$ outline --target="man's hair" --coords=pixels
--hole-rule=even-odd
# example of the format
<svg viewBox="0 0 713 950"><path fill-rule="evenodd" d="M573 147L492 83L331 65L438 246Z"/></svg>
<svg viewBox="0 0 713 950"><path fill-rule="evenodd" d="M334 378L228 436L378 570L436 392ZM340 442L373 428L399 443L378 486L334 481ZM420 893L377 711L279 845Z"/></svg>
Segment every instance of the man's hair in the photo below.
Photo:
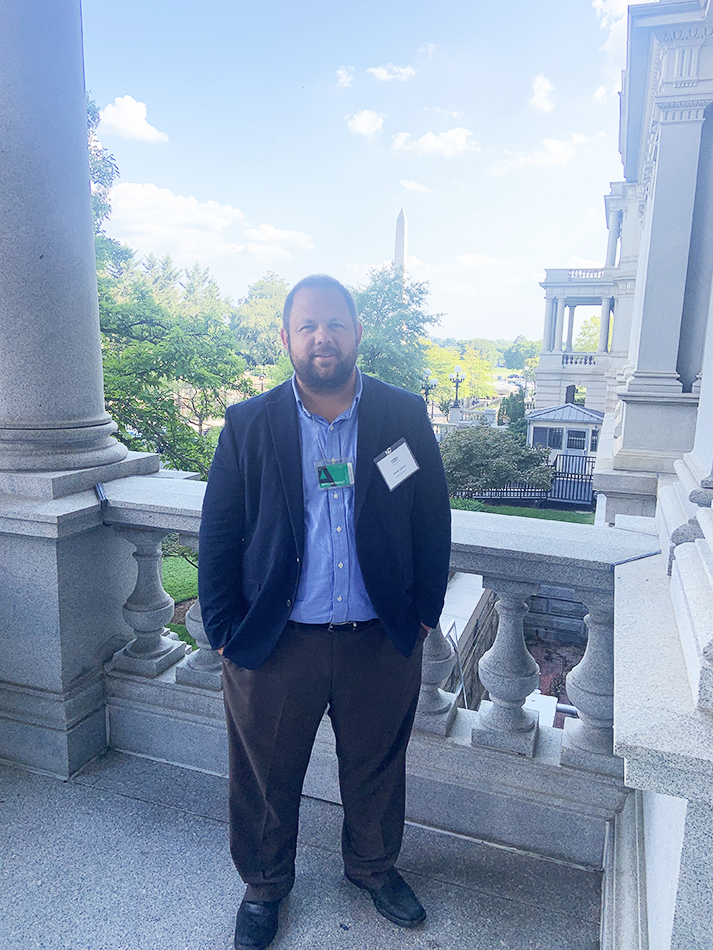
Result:
<svg viewBox="0 0 713 950"><path fill-rule="evenodd" d="M292 306L296 293L303 289L320 289L337 290L343 297L349 310L355 329L357 324L357 314L355 302L351 293L346 287L333 277L323 274L314 274L306 277L299 281L290 291L285 301L283 309L283 327L289 335L289 323Z"/></svg>

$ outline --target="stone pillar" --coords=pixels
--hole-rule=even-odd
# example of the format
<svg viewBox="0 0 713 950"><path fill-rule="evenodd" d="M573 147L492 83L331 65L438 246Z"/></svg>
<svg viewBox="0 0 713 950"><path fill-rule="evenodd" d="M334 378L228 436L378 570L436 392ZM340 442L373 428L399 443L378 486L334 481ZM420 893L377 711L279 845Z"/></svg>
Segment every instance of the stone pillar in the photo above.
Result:
<svg viewBox="0 0 713 950"><path fill-rule="evenodd" d="M40 471L77 469L119 461L127 450L110 436L116 429L104 407L95 264L89 182L80 0L0 0L0 126L2 133L0 172L0 233L2 237L0 291L0 471Z"/></svg>
<svg viewBox="0 0 713 950"><path fill-rule="evenodd" d="M455 652L442 633L440 625L430 631L424 643L422 667L422 682L414 727L418 730L447 736L457 711L455 701L440 688L452 672L456 661Z"/></svg>
<svg viewBox="0 0 713 950"><path fill-rule="evenodd" d="M616 256L618 244L620 224L620 211L612 209L608 214L608 238L605 264L612 267L616 265Z"/></svg>
<svg viewBox="0 0 713 950"><path fill-rule="evenodd" d="M481 703L478 713L478 721L472 732L472 743L532 756L534 752L537 734L538 715L535 711L523 709L524 700L539 685L539 668L525 646L523 618L527 611L526 598L536 593L540 585L508 581L483 576L484 588L495 590L499 597L496 607L499 617L497 636L493 645L480 659L478 667L480 679L491 699Z"/></svg>
<svg viewBox="0 0 713 950"><path fill-rule="evenodd" d="M196 641L198 649L190 653L176 668L176 683L198 686L218 691L222 690L222 659L218 652L212 650L203 626L200 604L197 599L189 609L186 615L186 628ZM180 543L191 548L197 555L199 550L199 541L198 536L181 535L179 539Z"/></svg>
<svg viewBox="0 0 713 950"><path fill-rule="evenodd" d="M602 300L599 337L597 353L608 353L608 348L611 313L612 299L607 297Z"/></svg>
<svg viewBox="0 0 713 950"><path fill-rule="evenodd" d="M554 344L554 350L558 352L562 351L563 333L564 321L565 299L564 297L557 298L556 311L555 333Z"/></svg>
<svg viewBox="0 0 713 950"><path fill-rule="evenodd" d="M573 352L573 335L575 312L576 307L573 305L569 306L568 324L567 337L565 349L566 352Z"/></svg>
<svg viewBox="0 0 713 950"><path fill-rule="evenodd" d="M543 341L543 351L547 352L551 352L553 348L553 327L555 318L556 304L556 298L546 298L546 307L544 328Z"/></svg>

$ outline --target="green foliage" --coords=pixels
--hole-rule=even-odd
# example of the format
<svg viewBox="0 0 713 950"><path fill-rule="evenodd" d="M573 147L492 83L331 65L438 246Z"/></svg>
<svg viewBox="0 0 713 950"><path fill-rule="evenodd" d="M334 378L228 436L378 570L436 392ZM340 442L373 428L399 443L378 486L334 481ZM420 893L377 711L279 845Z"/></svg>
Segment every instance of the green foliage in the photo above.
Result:
<svg viewBox="0 0 713 950"><path fill-rule="evenodd" d="M498 410L498 425L507 425L509 433L523 443L527 441L527 422L525 415L524 390L519 388L503 399Z"/></svg>
<svg viewBox="0 0 713 950"><path fill-rule="evenodd" d="M456 349L459 354L459 359L463 358L467 350L472 350L482 359L486 360L494 366L504 366L504 352L510 345L510 341L501 339L491 340L483 338L476 338L461 340L450 337L445 339L439 338L434 338L434 342L442 346Z"/></svg>
<svg viewBox="0 0 713 950"><path fill-rule="evenodd" d="M100 121L100 113L95 101L87 95L87 117L88 145L91 187L91 199L95 234L102 234L102 225L109 215L111 210L109 195L113 182L120 175L114 156L101 146L95 133Z"/></svg>
<svg viewBox="0 0 713 950"><path fill-rule="evenodd" d="M525 445L508 431L484 426L473 426L452 431L441 441L441 451L451 496L463 493L480 492L503 487L514 482L523 482L538 488L549 488L553 471L548 464L549 451L538 446L532 447Z"/></svg>
<svg viewBox="0 0 713 950"><path fill-rule="evenodd" d="M430 314L425 309L429 291L427 282L406 281L405 285L401 270L391 265L370 271L368 286L353 291L360 320L365 328L359 352L359 366L365 372L387 382L414 392L420 392L426 366L424 338L427 327L437 321L438 316Z"/></svg>
<svg viewBox="0 0 713 950"><path fill-rule="evenodd" d="M441 407L455 398L455 388L449 377L456 365L460 365L466 377L465 382L459 386L459 399L467 396L481 398L495 396L493 381L493 365L481 357L480 352L468 347L461 352L455 347L444 347L429 339L425 344L425 356L431 376L438 378L438 384L432 397Z"/></svg>
<svg viewBox="0 0 713 950"><path fill-rule="evenodd" d="M534 508L510 506L489 505L477 500L456 498L451 498L450 505L451 509L474 511L503 515L582 524L594 524L595 517L594 512L574 511L568 511L546 508Z"/></svg>
<svg viewBox="0 0 713 950"><path fill-rule="evenodd" d="M511 369L524 369L527 361L538 356L541 350L541 343L538 341L531 341L526 339L523 335L519 335L511 345L505 350L503 355L506 368Z"/></svg>
<svg viewBox="0 0 713 950"><path fill-rule="evenodd" d="M182 289L169 258L137 266L131 250L104 237L97 238L98 286L107 409L119 426L118 436L130 449L159 452L169 466L207 474L215 445L202 436L210 420L222 417L229 402L254 392L233 337L223 317L227 304L221 299L213 278L196 266Z"/></svg>
<svg viewBox="0 0 713 950"><path fill-rule="evenodd" d="M258 367L262 364L271 365L277 363L283 352L279 332L282 325L282 314L284 303L290 288L287 282L274 272L268 271L265 277L250 286L246 297L232 310L230 324L235 335L239 351L244 357L249 367Z"/></svg>
<svg viewBox="0 0 713 950"><path fill-rule="evenodd" d="M597 353L599 342L599 337L601 322L600 316L596 314L592 314L591 316L583 320L573 346L573 350L593 353ZM613 327L613 321L610 321L610 328L609 343L611 343L611 334Z"/></svg>
<svg viewBox="0 0 713 950"><path fill-rule="evenodd" d="M197 568L181 556L174 555L162 557L162 582L164 588L177 604L189 600L197 598L198 594Z"/></svg>

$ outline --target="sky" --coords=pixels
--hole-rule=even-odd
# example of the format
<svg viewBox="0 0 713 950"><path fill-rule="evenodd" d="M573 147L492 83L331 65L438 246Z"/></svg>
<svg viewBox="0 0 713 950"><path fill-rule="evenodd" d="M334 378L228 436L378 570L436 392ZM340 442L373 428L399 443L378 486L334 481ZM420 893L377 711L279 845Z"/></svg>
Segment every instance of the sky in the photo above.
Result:
<svg viewBox="0 0 713 950"><path fill-rule="evenodd" d="M397 215L403 207L408 223L408 274L430 284L429 310L442 315L432 334L439 337L540 338L544 321L544 268L601 265L607 240L603 196L623 174L617 146L620 75L625 56L626 4L621 0L368 0L338 4L324 0L82 0L86 86L102 112L98 139L115 157L121 174L112 192L113 211L105 233L129 244L139 255L169 253L178 267L208 266L225 294L238 301L254 282L272 270L292 284L308 273L329 273L352 287L365 284L370 270L392 260Z"/></svg>

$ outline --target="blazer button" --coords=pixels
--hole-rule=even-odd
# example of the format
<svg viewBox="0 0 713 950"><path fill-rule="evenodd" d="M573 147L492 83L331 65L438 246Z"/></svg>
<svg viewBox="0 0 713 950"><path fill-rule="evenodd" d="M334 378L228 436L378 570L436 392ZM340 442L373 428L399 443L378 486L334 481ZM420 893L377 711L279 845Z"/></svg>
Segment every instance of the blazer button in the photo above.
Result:
<svg viewBox="0 0 713 950"><path fill-rule="evenodd" d="M287 606L290 607L292 606L292 602L291 599L288 599L286 603Z"/></svg>

